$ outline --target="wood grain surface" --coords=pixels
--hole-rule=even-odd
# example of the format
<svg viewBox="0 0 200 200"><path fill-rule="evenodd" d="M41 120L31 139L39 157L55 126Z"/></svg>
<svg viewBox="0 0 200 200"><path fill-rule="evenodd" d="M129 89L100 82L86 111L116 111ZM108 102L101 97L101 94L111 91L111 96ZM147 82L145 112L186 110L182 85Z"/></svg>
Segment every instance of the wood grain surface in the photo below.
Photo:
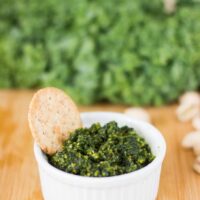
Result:
<svg viewBox="0 0 200 200"><path fill-rule="evenodd" d="M0 200L43 200L42 196L36 162L33 153L33 140L27 122L27 113L29 102L33 94L33 91L0 91L0 174ZM172 105L172 106L157 108L147 108L153 120L154 125L162 132L167 142L167 154L164 163L161 178L160 188L159 189L158 200L200 200L200 177L192 169L192 164L194 160L194 156L192 152L181 148L180 143L185 134L192 130L192 127L190 123L181 123L176 119L175 112L176 106ZM110 111L123 112L126 107L118 105L95 105L93 106L81 106L79 111Z"/></svg>

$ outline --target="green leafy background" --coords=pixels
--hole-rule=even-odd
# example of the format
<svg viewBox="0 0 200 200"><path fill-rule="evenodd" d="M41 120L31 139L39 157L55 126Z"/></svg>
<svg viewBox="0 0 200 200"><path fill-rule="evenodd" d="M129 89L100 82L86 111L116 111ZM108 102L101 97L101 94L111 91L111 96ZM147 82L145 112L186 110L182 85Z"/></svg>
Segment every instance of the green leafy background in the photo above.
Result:
<svg viewBox="0 0 200 200"><path fill-rule="evenodd" d="M175 13L170 15L165 14L163 10L163 0L154 0L150 2L146 0L57 0L29 0L1 0L0 5L0 88L14 87L19 88L34 88L48 86L55 86L66 90L77 101L84 104L88 104L101 101L138 105L159 105L175 101L184 91L199 89L200 81L200 5L188 1L181 1L177 3L177 9Z"/></svg>

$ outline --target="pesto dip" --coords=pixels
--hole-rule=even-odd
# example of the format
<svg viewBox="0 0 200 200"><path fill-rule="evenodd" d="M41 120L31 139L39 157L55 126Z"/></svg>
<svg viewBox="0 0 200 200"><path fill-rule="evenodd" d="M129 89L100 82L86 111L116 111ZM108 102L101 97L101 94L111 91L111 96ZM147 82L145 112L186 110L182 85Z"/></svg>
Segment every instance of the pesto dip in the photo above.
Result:
<svg viewBox="0 0 200 200"><path fill-rule="evenodd" d="M127 173L132 172L141 168L147 165L154 160L155 156L153 155L149 146L144 139L138 135L134 129L127 126L119 127L115 121L112 121L102 126L98 123L93 124L90 128L81 128L74 131L66 141L64 141L62 151L56 153L47 157L50 164L61 170L74 174L83 176L100 177L105 177L118 175Z"/></svg>

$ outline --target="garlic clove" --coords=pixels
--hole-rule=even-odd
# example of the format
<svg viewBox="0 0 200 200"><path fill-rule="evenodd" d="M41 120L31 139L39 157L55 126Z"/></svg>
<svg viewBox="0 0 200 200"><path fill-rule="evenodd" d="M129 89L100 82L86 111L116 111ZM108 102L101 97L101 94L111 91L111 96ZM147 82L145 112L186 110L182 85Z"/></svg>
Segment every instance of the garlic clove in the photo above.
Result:
<svg viewBox="0 0 200 200"><path fill-rule="evenodd" d="M180 104L176 111L177 116L180 121L188 121L196 117L200 114L200 106L195 104L185 103L181 104Z"/></svg>
<svg viewBox="0 0 200 200"><path fill-rule="evenodd" d="M192 147L200 145L200 131L194 131L196 132L192 132L188 134L183 138L182 142L182 146L185 148L192 148Z"/></svg>
<svg viewBox="0 0 200 200"><path fill-rule="evenodd" d="M200 165L200 156L197 156L196 160Z"/></svg>
<svg viewBox="0 0 200 200"><path fill-rule="evenodd" d="M200 142L199 144L194 146L193 149L194 153L196 154L194 155L200 156Z"/></svg>
<svg viewBox="0 0 200 200"><path fill-rule="evenodd" d="M195 129L200 130L200 116L197 117L192 120L192 124Z"/></svg>
<svg viewBox="0 0 200 200"><path fill-rule="evenodd" d="M199 174L200 174L200 156L198 156L195 161L193 165L193 168L195 171L196 172Z"/></svg>
<svg viewBox="0 0 200 200"><path fill-rule="evenodd" d="M196 104L200 105L200 94L198 92L192 91L188 91L190 92L187 92L181 96L179 100L180 102L180 104L185 103Z"/></svg>
<svg viewBox="0 0 200 200"><path fill-rule="evenodd" d="M150 116L147 111L142 108L138 107L129 107L131 108L127 108L124 112L124 114L134 119L145 121L150 123L151 121Z"/></svg>

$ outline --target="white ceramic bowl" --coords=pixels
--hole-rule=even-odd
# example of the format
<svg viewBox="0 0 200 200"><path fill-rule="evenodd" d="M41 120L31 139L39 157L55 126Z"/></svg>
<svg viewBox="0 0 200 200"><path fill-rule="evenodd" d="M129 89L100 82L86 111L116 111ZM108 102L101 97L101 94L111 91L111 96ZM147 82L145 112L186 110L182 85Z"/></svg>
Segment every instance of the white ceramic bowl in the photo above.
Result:
<svg viewBox="0 0 200 200"><path fill-rule="evenodd" d="M61 171L49 164L46 157L37 144L34 145L34 149L35 155L38 165L41 183L42 191L45 200L155 200L157 195L162 164L166 150L166 145L163 137L158 130L151 125L147 123L130 119L124 115L118 113L106 112L89 112L87 113L82 113L81 116L84 126L87 127L96 122L104 124L110 121L115 120L120 126L125 125L132 127L143 137L144 137L151 147L153 153L156 157L153 162L141 169L131 173L110 177L85 177L71 174Z"/></svg>

